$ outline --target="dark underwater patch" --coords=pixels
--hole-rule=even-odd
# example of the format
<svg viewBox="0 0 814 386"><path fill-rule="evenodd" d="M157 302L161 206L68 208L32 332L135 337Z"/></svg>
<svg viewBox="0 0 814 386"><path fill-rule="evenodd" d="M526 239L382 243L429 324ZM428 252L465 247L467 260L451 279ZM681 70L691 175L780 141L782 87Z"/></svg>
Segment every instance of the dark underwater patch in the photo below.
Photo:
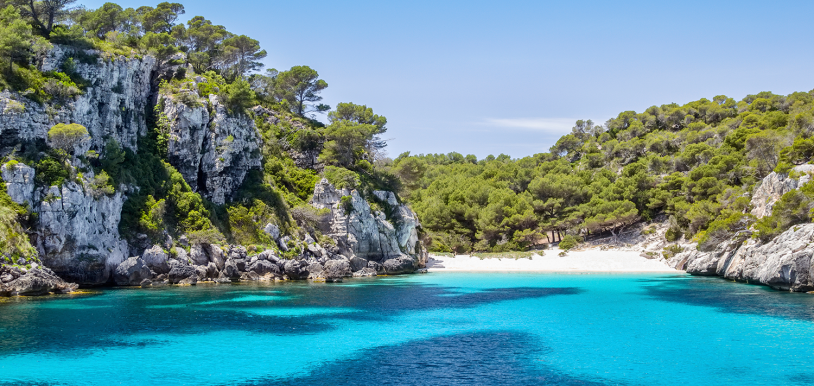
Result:
<svg viewBox="0 0 814 386"><path fill-rule="evenodd" d="M364 350L353 358L323 365L306 375L281 379L253 380L243 384L260 386L305 385L472 385L480 384L503 385L603 385L602 381L575 378L549 369L538 359L549 351L529 335L513 332L477 332L450 336L439 337L397 345Z"/></svg>
<svg viewBox="0 0 814 386"><path fill-rule="evenodd" d="M130 341L121 338L135 334L202 334L220 331L241 331L279 335L305 335L333 330L335 319L386 321L401 313L417 310L472 307L495 302L580 293L576 288L525 288L489 289L472 293L459 293L448 287L407 283L398 280L368 285L310 285L302 283L277 285L200 286L196 288L170 288L154 290L108 290L97 296L75 299L68 298L7 304L0 307L0 324L6 328L0 338L0 355L45 351L81 355L87 349L161 345L162 341ZM276 307L318 309L349 309L355 312L296 315L260 315L243 311L252 309L263 310ZM247 295L279 296L276 300L240 300Z"/></svg>
<svg viewBox="0 0 814 386"><path fill-rule="evenodd" d="M768 287L734 282L717 277L693 277L689 278L679 277L666 277L662 279L651 279L642 281L650 284L643 287L648 295L658 300L697 306L713 307L722 312L737 314L750 314L785 318L810 321L814 321L814 296L807 294L786 292L773 290Z"/></svg>

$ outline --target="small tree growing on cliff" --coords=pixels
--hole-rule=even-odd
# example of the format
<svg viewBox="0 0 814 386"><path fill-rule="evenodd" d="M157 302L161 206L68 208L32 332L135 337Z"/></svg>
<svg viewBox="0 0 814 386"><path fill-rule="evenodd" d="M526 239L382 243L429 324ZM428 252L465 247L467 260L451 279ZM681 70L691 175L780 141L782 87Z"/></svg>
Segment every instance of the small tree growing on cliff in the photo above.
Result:
<svg viewBox="0 0 814 386"><path fill-rule="evenodd" d="M56 23L62 19L73 9L72 4L76 3L76 0L43 0L39 1L25 0L12 0L10 3L18 7L22 16L29 18L34 26L46 35L52 32Z"/></svg>
<svg viewBox="0 0 814 386"><path fill-rule="evenodd" d="M8 63L7 72L10 75L12 71L14 61L26 58L34 51L47 45L42 38L38 38L33 35L31 28L22 18L19 12L13 6L9 6L0 10L0 56L6 58Z"/></svg>
<svg viewBox="0 0 814 386"><path fill-rule="evenodd" d="M330 107L323 104L309 106L309 102L318 102L322 100L322 96L317 95L328 86L327 82L319 78L318 72L307 66L294 66L290 70L279 73L274 79L274 95L278 100L287 101L298 115L303 116L307 113L312 112L318 112L322 113L328 111Z"/></svg>
<svg viewBox="0 0 814 386"><path fill-rule="evenodd" d="M83 126L78 124L64 124L60 123L52 127L48 133L48 138L50 146L64 153L64 155L73 155L76 146L82 144L90 139L87 129Z"/></svg>

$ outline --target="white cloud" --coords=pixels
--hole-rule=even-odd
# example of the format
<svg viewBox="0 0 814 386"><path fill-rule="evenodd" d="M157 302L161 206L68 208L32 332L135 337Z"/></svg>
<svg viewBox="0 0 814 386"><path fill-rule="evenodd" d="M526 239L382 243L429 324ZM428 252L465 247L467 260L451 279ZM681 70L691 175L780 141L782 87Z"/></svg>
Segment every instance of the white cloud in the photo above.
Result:
<svg viewBox="0 0 814 386"><path fill-rule="evenodd" d="M564 134L570 131L578 119L564 118L489 118L479 124L505 128L527 130L542 132L550 134Z"/></svg>

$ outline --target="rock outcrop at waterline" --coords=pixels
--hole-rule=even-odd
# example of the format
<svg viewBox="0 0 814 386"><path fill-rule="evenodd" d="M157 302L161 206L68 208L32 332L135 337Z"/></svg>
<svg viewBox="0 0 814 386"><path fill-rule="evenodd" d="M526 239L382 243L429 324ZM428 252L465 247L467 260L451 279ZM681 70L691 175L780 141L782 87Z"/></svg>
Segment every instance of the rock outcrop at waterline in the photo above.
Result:
<svg viewBox="0 0 814 386"><path fill-rule="evenodd" d="M38 213L37 226L32 231L32 240L38 251L40 262L66 280L83 285L95 285L104 284L109 281L111 272L127 257L127 244L120 236L118 230L124 198L123 191L118 191L112 195L98 194L91 189L88 183L67 182L60 187L56 186L47 187L35 185L35 169L21 163L3 165L0 170L10 198L18 204L28 207L32 213ZM94 177L90 170L83 178L90 180Z"/></svg>
<svg viewBox="0 0 814 386"><path fill-rule="evenodd" d="M4 266L0 266L0 296L22 296L43 295L50 293L69 293L75 291L79 286L65 281L48 268L39 266L28 269Z"/></svg>
<svg viewBox="0 0 814 386"><path fill-rule="evenodd" d="M380 191L373 192L374 199L383 206L383 211L373 211L367 201L355 190L342 189L338 190L324 178L316 186L312 203L318 209L330 209L330 236L338 240L341 249L351 260L353 267L357 270L367 267L377 272L390 274L412 272L426 264L428 253L422 249L418 236L419 221L416 214L408 207L399 203L392 192ZM347 205L342 202L342 197L346 197Z"/></svg>
<svg viewBox="0 0 814 386"><path fill-rule="evenodd" d="M285 259L272 249L252 254L245 247L232 245L223 248L212 244L196 244L187 249L176 247L168 254L159 244L144 251L142 256L129 258L116 267L114 277L117 284L135 286L170 284L191 285L206 281L224 283L243 281L310 280L332 282L341 282L345 278L410 273L426 265L427 253L421 246L418 237L419 223L415 213L406 206L399 203L392 192L376 191L373 195L389 213L373 210L368 202L355 190L337 190L325 179L317 184L312 202L318 208L331 210L326 225L331 231L328 245L321 245L308 233L298 242L282 235L273 223L266 226L264 231L284 250L297 249L297 257ZM348 207L343 206L341 199L346 196L350 199Z"/></svg>
<svg viewBox="0 0 814 386"><path fill-rule="evenodd" d="M675 268L685 270L692 275L715 275L734 280L763 284L779 290L788 290L798 292L814 291L814 266L811 261L814 254L814 224L806 224L793 227L768 243L760 245L756 240L735 239L720 245L713 252L704 252L693 250L678 255L671 260Z"/></svg>
<svg viewBox="0 0 814 386"><path fill-rule="evenodd" d="M751 231L747 230L741 232L731 239L721 242L713 251L701 251L690 245L683 252L678 254L668 261L671 266L694 275L719 276L733 280L766 285L776 289L800 292L814 291L814 267L812 259L814 255L814 224L803 224L791 228L765 244L751 237ZM810 173L814 172L814 165L800 165L791 171L800 177L795 178L788 175L773 172L762 180L752 196L751 205L753 209L751 213L759 218L770 215L773 206L782 195L800 187L811 179Z"/></svg>

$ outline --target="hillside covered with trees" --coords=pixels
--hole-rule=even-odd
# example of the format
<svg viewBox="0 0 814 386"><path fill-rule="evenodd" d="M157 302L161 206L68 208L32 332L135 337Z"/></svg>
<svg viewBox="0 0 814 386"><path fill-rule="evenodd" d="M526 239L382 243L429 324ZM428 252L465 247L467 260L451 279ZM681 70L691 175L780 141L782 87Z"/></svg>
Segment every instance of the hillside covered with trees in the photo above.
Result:
<svg viewBox="0 0 814 386"><path fill-rule="evenodd" d="M119 58L156 58L157 70L152 81L157 108L132 114L145 114L149 131L133 146L111 139L99 145L94 141L87 153L73 153L90 139L88 131L79 125L54 125L46 141L16 142L14 137L2 141L4 162L20 162L36 168L38 184L57 187L69 182L84 183L83 175L93 175L100 196L111 196L125 186L128 194L121 213L120 234L131 243L151 245L172 237L189 236L191 242L242 244L254 250L279 249L263 228L268 223L277 224L283 232L301 240L305 234L320 234L319 224L328 214L307 204L322 175L341 187L357 188L378 210L383 207L372 194L375 189L398 191L399 178L374 165L386 144L378 137L386 131L387 120L365 105L343 102L332 108L322 103L320 93L329 86L314 69L303 65L284 70L264 69L260 61L268 55L257 40L231 32L199 15L182 24L178 19L186 13L183 4L163 2L154 7L125 8L110 2L97 9L88 9L71 0L37 1L0 0L0 87L50 109L66 106L93 86L76 71L78 64L94 64L100 60L113 62ZM239 190L224 203L212 203L171 164L170 123L161 110L163 104L176 101L193 109L208 104L207 96L216 96L228 109L228 115L253 122L259 136L262 165L249 171ZM0 227L11 236L0 247L8 262L31 258L31 245L18 240L23 228L34 226L38 218L5 198ZM56 70L40 71L41 62L55 46L72 56ZM11 98L2 115L10 117L25 113L25 106ZM327 114L328 125L315 119L317 114ZM221 145L226 148L234 138L230 135ZM120 83L114 93L127 87Z"/></svg>
<svg viewBox="0 0 814 386"><path fill-rule="evenodd" d="M145 235L153 242L182 235L209 242L275 247L261 226L270 221L289 233L317 232L324 213L308 204L316 182L324 176L338 188L357 189L375 209L387 212L388 206L375 200L374 189L395 191L418 212L424 227L424 241L432 251L455 252L523 250L566 239L571 243L600 234L616 234L629 225L665 214L669 219L668 240L697 240L702 248L753 226L756 236L766 241L795 224L809 221L814 188L807 187L784 196L773 215L758 221L749 214L749 196L757 183L773 171L788 173L792 166L809 162L814 154L814 93L800 92L784 96L763 92L737 100L721 95L684 104L653 106L642 112L626 111L602 124L581 120L547 152L516 160L503 154L482 159L457 153L419 155L403 154L391 160L384 151L387 120L365 105L341 103L333 108L322 103L320 93L329 86L314 69L304 66L263 71L261 60L269 54L256 39L233 33L199 15L182 24L183 4L163 2L154 7L125 8L110 2L97 9L87 9L70 0L48 1L0 0L0 86L39 103L66 104L92 86L76 72L77 63L94 63L100 59L154 57L159 62L153 85L157 93L195 109L207 95L216 95L232 113L254 121L261 139L262 166L251 170L235 195L227 203L212 203L171 164L169 124L159 107L146 113L150 131L138 140L137 151L116 140L93 146L86 154L70 154L75 145L87 139L87 133L74 126L69 137L60 126L48 143L3 143L5 160L33 165L42 184L55 185L78 180L90 170L99 195L111 195L123 186L130 186L119 229L130 242ZM9 203L0 221L15 241L1 246L6 256L31 256L31 246L20 240L21 226L35 221L37 216ZM35 62L56 45L71 51L72 57L56 70L40 71ZM24 107L9 103L3 114L14 114ZM327 125L314 118L327 112Z"/></svg>
<svg viewBox="0 0 814 386"><path fill-rule="evenodd" d="M676 103L650 107L643 112L625 111L601 125L581 120L547 152L519 159L504 155L478 160L475 156L456 153L420 155L402 154L393 161L392 170L404 181L405 195L429 230L430 248L437 251L499 251L523 249L569 237L571 241L603 233L611 235L636 222L652 220L662 213L669 217L668 241L684 238L701 242L701 248L709 248L739 231L755 226L755 236L767 241L795 224L810 222L813 193L812 185L787 193L776 207L775 214L758 221L749 214L750 195L756 184L773 171L788 173L793 166L809 162L814 154L814 96L813 92L795 92L786 96L765 92L749 95L740 101L721 95L680 105Z"/></svg>

